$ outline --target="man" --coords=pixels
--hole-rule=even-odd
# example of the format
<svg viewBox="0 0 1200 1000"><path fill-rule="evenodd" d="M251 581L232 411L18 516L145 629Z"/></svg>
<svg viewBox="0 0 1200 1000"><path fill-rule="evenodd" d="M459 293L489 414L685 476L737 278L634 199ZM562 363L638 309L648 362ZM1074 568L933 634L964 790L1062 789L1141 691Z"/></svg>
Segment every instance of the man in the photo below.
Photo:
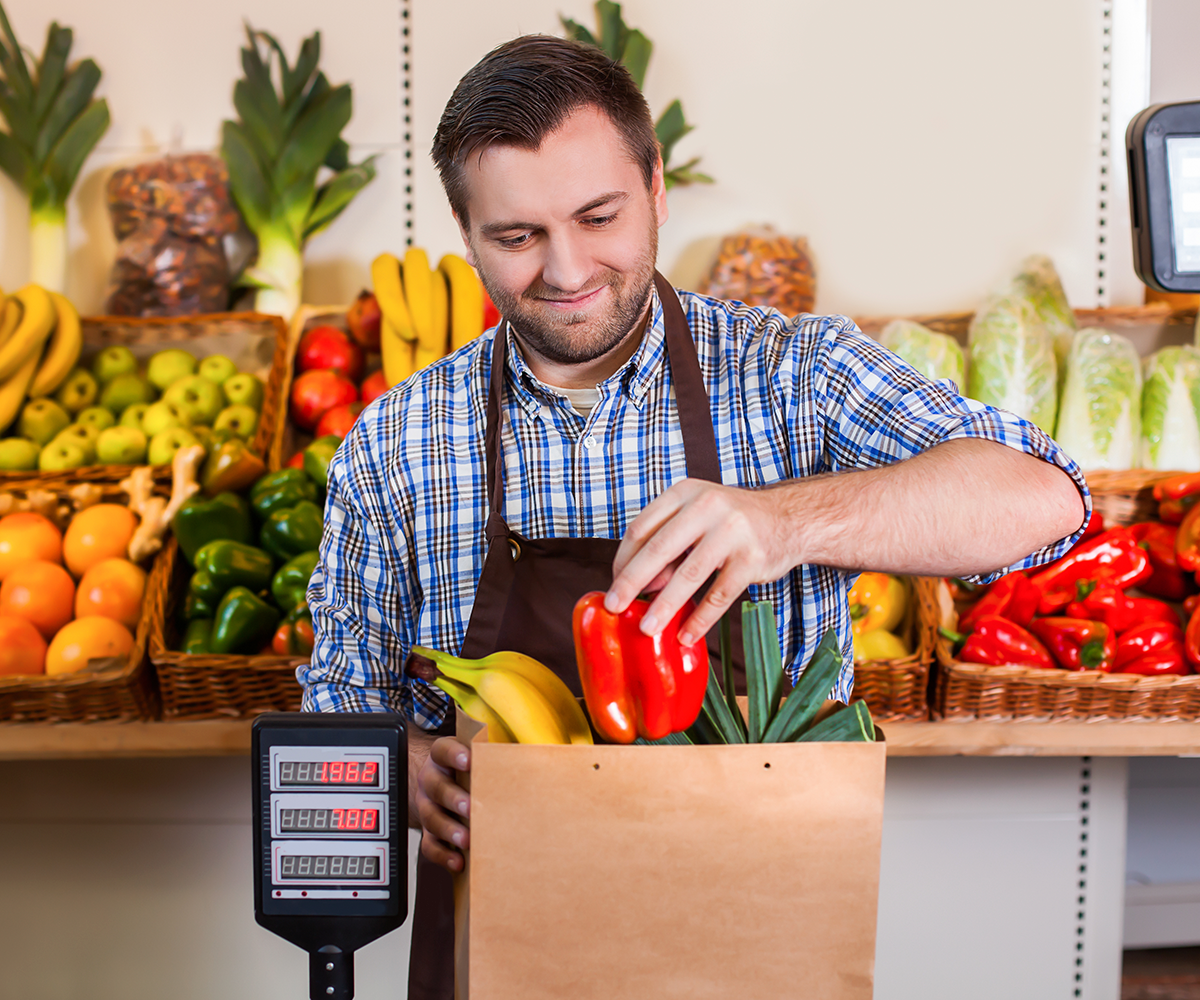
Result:
<svg viewBox="0 0 1200 1000"><path fill-rule="evenodd" d="M502 45L462 78L441 119L432 151L469 257L507 322L393 390L363 414L330 466L326 534L309 593L318 638L311 665L301 671L307 710L403 710L411 717L411 817L423 826L423 857L451 871L461 869L470 801L453 777L470 766L467 746L426 734L447 720L447 701L435 688L401 678L404 658L415 643L479 657L497 649L518 649L543 659L578 692L570 640L570 607L585 590L606 589L609 609L620 612L639 592L658 592L642 627L652 633L695 593L702 597L680 632L685 639L705 634L744 590L775 602L785 663L795 679L827 626L836 626L848 662L833 695L848 701L852 680L847 590L859 569L959 577L1046 562L1062 553L1086 524L1091 501L1076 465L1031 424L955 395L949 383L930 383L840 317L797 317L676 292L655 276L657 230L668 218L661 162L647 105L627 73L593 48L534 35Z"/></svg>

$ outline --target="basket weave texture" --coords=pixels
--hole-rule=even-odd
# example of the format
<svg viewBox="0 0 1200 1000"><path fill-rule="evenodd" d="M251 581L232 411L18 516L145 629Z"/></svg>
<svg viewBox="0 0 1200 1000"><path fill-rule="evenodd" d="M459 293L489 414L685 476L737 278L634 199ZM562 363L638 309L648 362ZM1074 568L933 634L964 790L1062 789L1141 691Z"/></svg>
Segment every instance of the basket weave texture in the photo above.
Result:
<svg viewBox="0 0 1200 1000"><path fill-rule="evenodd" d="M85 317L81 320L84 347L81 363L108 346L128 346L143 360L158 350L174 347L185 349L201 357L216 353L227 354L239 363L239 368L259 375L265 386L258 427L250 444L254 453L265 459L270 455L274 435L279 426L278 415L285 376L290 370L288 328L281 317L250 312L175 317ZM128 476L135 465L94 465L54 472L0 471L0 488L8 488L11 484L35 482L43 488L56 489L80 483L116 483ZM154 466L155 481L170 482L171 465Z"/></svg>
<svg viewBox="0 0 1200 1000"><path fill-rule="evenodd" d="M1132 674L1055 670L1021 666L989 666L962 662L953 658L950 641L935 633L937 668L935 718L951 720L1195 720L1200 718L1200 675L1150 677ZM1174 473L1143 470L1088 474L1096 508L1104 514L1106 525L1125 525L1156 516L1157 505L1152 496L1153 485ZM957 625L957 615L946 584L939 580L922 605L922 615L953 630Z"/></svg>
<svg viewBox="0 0 1200 1000"><path fill-rule="evenodd" d="M164 550L154 558L146 583L148 599L144 601L131 651L117 662L97 661L98 668L51 676L0 676L0 720L16 722L71 722L149 719L157 717L159 706L154 678L146 659L148 636L156 613L151 596L164 571ZM3 491L24 499L31 490L47 490L45 482L3 484ZM102 503L123 503L128 499L114 483L100 486ZM52 489L65 502L69 502L65 489Z"/></svg>
<svg viewBox="0 0 1200 1000"><path fill-rule="evenodd" d="M865 700L875 722L890 722L906 720L925 720L929 718L928 686L933 659L936 624L920 611L920 594L925 591L931 592L938 582L934 578L911 578L912 586L906 618L899 630L915 651L907 657L888 660L855 661L853 698Z"/></svg>
<svg viewBox="0 0 1200 1000"><path fill-rule="evenodd" d="M162 697L162 714L165 719L251 717L266 711L298 711L303 691L295 677L296 667L308 660L307 656L187 654L177 650L178 632L175 626L176 608L186 594L190 569L172 536L162 554L162 567L149 603L154 604L149 631L149 653Z"/></svg>

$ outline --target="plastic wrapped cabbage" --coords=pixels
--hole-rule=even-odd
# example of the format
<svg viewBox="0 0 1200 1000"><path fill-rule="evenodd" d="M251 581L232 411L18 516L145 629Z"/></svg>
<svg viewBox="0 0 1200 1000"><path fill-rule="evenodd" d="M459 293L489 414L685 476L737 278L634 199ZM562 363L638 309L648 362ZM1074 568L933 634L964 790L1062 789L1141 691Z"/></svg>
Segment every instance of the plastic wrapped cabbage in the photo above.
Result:
<svg viewBox="0 0 1200 1000"><path fill-rule="evenodd" d="M1142 433L1141 464L1144 468L1161 470L1200 471L1200 350L1192 346L1162 348L1145 361L1142 413Z"/></svg>
<svg viewBox="0 0 1200 1000"><path fill-rule="evenodd" d="M1069 304L1058 275L1051 259L1043 255L1032 255L1023 260L1017 273L1012 280L1010 288L1011 293L1023 296L1031 302L1053 342L1059 374L1060 386L1065 375L1067 358L1072 347L1077 326L1074 314Z"/></svg>
<svg viewBox="0 0 1200 1000"><path fill-rule="evenodd" d="M1138 459L1141 437L1142 372L1141 360L1134 345L1125 338L1100 328L1089 328L1076 332L1068 358L1064 388L1059 407L1055 437L1058 443L1085 470L1134 468Z"/></svg>
<svg viewBox="0 0 1200 1000"><path fill-rule="evenodd" d="M918 323L906 320L895 320L886 325L879 336L881 344L931 380L951 379L959 389L965 386L965 364L963 352L958 342L948 335L938 333Z"/></svg>
<svg viewBox="0 0 1200 1000"><path fill-rule="evenodd" d="M967 395L981 402L1008 410L1034 423L1048 433L1053 433L1057 408L1057 368L1052 341L1032 304L1022 296L1004 295L987 300L976 313L970 325Z"/></svg>

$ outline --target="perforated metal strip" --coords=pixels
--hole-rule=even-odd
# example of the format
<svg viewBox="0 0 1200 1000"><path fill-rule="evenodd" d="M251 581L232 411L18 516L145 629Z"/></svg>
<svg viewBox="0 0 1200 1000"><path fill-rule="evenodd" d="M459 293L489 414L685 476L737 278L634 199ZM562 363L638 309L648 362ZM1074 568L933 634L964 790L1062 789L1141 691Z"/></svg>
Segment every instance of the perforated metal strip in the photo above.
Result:
<svg viewBox="0 0 1200 1000"><path fill-rule="evenodd" d="M414 213L413 204L413 153L412 104L412 29L411 0L400 0L402 88L403 142L405 185L404 224L405 247L413 246Z"/></svg>
<svg viewBox="0 0 1200 1000"><path fill-rule="evenodd" d="M1086 934L1089 839L1089 826L1091 779L1091 757L1082 757L1081 764L1079 794L1079 834L1076 927L1073 998L1081 998L1084 994L1084 953Z"/></svg>
<svg viewBox="0 0 1200 1000"><path fill-rule="evenodd" d="M1102 0L1101 69L1101 101L1097 214L1096 279L1096 308L1108 307L1111 303L1110 284L1107 277L1108 239L1111 229L1109 207L1111 203L1110 186L1112 179L1112 65L1113 33L1113 0Z"/></svg>

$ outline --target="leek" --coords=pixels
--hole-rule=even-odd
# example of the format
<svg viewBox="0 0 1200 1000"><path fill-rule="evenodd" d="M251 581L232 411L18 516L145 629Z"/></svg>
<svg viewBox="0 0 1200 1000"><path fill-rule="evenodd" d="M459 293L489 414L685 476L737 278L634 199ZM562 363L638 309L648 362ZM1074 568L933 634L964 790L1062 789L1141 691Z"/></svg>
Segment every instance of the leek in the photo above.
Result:
<svg viewBox="0 0 1200 1000"><path fill-rule="evenodd" d="M43 53L31 68L4 11L0 5L0 74L0 112L9 130L0 134L0 168L23 190L30 202L30 280L59 294L65 290L67 252L66 203L83 164L111 123L106 100L93 97L102 73L94 60L87 59L67 68L74 32L55 23L50 24Z"/></svg>
<svg viewBox="0 0 1200 1000"><path fill-rule="evenodd" d="M289 64L280 44L269 34L246 27L249 45L241 50L244 77L235 84L233 101L240 120L223 122L222 154L228 168L231 194L258 241L257 262L242 276L242 283L257 288L255 309L290 318L300 305L303 269L302 252L308 239L328 226L375 176L374 156L358 164L349 164L349 147L339 135L352 115L351 88L347 83L334 88L317 68L320 51L319 31L303 41L294 65ZM272 51L277 62L278 88L275 80ZM260 40L266 44L266 52L260 51ZM326 179L317 184L322 170Z"/></svg>

